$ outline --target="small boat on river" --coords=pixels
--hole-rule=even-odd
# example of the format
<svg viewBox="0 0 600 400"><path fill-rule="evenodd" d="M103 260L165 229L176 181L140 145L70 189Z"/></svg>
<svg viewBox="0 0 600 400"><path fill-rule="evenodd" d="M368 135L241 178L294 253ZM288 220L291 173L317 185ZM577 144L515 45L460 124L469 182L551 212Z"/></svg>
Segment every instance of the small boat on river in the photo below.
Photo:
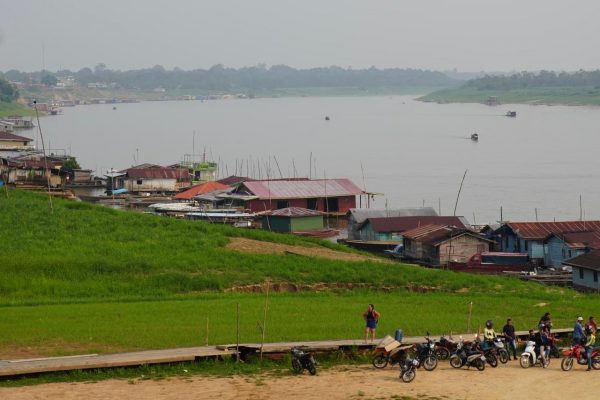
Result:
<svg viewBox="0 0 600 400"><path fill-rule="evenodd" d="M517 112L515 111L506 111L508 112L504 115L507 117L510 117L515 118L517 116Z"/></svg>
<svg viewBox="0 0 600 400"><path fill-rule="evenodd" d="M473 141L478 141L479 137L477 133L473 133L470 138Z"/></svg>

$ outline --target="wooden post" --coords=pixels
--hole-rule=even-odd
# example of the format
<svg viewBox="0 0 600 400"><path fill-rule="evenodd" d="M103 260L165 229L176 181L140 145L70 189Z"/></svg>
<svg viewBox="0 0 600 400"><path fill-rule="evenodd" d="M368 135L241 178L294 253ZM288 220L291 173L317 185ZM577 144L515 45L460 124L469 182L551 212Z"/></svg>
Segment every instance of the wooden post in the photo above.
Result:
<svg viewBox="0 0 600 400"><path fill-rule="evenodd" d="M209 318L207 314L206 319L206 346L210 345L209 344Z"/></svg>
<svg viewBox="0 0 600 400"><path fill-rule="evenodd" d="M236 339L236 363L239 363L240 359L239 347L240 339L240 304L238 301L237 305L237 309L236 328L237 332Z"/></svg>
<svg viewBox="0 0 600 400"><path fill-rule="evenodd" d="M263 350L265 338L266 330L266 322L268 306L268 297L269 293L270 283L271 282L267 281L266 294L263 312L263 319L261 327L261 334L262 332L260 351L260 359L262 363L263 357Z"/></svg>
<svg viewBox="0 0 600 400"><path fill-rule="evenodd" d="M467 333L470 334L471 332L470 330L471 326L471 322L472 310L473 304L472 300L469 304L469 309L468 322Z"/></svg>

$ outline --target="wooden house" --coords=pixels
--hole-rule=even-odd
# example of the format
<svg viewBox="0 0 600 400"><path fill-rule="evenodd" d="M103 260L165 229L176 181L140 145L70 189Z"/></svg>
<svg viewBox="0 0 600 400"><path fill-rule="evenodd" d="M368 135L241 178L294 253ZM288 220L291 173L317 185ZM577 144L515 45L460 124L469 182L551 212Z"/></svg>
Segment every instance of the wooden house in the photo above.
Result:
<svg viewBox="0 0 600 400"><path fill-rule="evenodd" d="M450 262L461 263L465 263L473 254L489 251L491 241L484 238L475 232L467 229L450 226L438 225L427 225L404 232L403 236L404 256L407 258L412 259L422 264L433 266L441 266L446 265Z"/></svg>
<svg viewBox="0 0 600 400"><path fill-rule="evenodd" d="M247 181L240 184L228 197L233 200L238 199L245 208L253 212L259 212L294 207L324 212L328 214L344 215L350 209L356 207L356 196L363 194L363 190L348 179L332 179L310 180L303 178L289 179L258 181Z"/></svg>
<svg viewBox="0 0 600 400"><path fill-rule="evenodd" d="M470 229L470 226L464 217L452 216L400 216L398 217L392 217L368 218L362 223L358 229L360 240L373 241L397 241L402 242L404 232L416 228L427 225L433 225L454 226L463 229Z"/></svg>
<svg viewBox="0 0 600 400"><path fill-rule="evenodd" d="M31 145L32 139L14 134L10 132L0 131L0 150L32 150L33 148Z"/></svg>
<svg viewBox="0 0 600 400"><path fill-rule="evenodd" d="M600 232L592 231L578 232L556 233L551 234L545 241L544 265L550 267L556 267L560 266L566 261L588 252L592 249L600 249Z"/></svg>
<svg viewBox="0 0 600 400"><path fill-rule="evenodd" d="M572 268L572 274L573 286L577 289L587 291L593 291L600 292L600 283L599 279L600 269L600 250L594 250L563 262L564 265Z"/></svg>
<svg viewBox="0 0 600 400"><path fill-rule="evenodd" d="M125 189L132 193L148 192L151 193L173 193L177 192L181 189L190 186L190 182L187 168L173 168L150 164L142 164L117 172L106 173L108 191L112 190L113 184L115 189Z"/></svg>
<svg viewBox="0 0 600 400"><path fill-rule="evenodd" d="M361 236L361 228L367 219L372 218L406 217L411 216L437 216L436 211L430 207L419 207L417 208L385 209L369 208L352 208L347 213L347 224L348 240L371 240Z"/></svg>
<svg viewBox="0 0 600 400"><path fill-rule="evenodd" d="M282 209L273 210L263 214L262 219L262 228L273 232L284 233L288 233L314 231L322 229L324 225L323 213L318 211L295 207L291 207Z"/></svg>

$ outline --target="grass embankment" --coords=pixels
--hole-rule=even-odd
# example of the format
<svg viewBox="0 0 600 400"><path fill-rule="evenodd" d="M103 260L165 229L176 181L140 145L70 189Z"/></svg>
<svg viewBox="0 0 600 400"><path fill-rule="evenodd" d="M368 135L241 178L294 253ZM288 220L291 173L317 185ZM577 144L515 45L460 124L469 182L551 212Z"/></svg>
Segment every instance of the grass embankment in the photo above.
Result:
<svg viewBox="0 0 600 400"><path fill-rule="evenodd" d="M418 100L430 102L451 103L485 103L489 96L497 96L500 103L509 104L523 103L534 104L563 105L600 105L600 88L594 87L545 87L521 89L501 90L480 90L475 87L469 86L465 86L457 88L452 88L439 90L421 97Z"/></svg>
<svg viewBox="0 0 600 400"><path fill-rule="evenodd" d="M575 315L591 313L600 306L599 297L527 283L511 278L468 275L397 264L339 261L285 254L252 254L229 250L224 247L232 237L241 236L264 241L341 249L336 245L289 236L118 211L89 204L54 199L54 213L49 213L47 196L13 190L6 195L0 191L0 230L2 237L0 260L0 358L116 351L201 345L206 343L206 318L209 322L208 343L234 342L236 303L241 304L241 341L259 341L257 322L261 319L264 294L223 292L227 288L266 281L305 283L366 283L376 288L395 288L388 292L382 290L334 291L270 294L266 341L344 338L360 337L362 329L361 315L367 303L374 302L383 315L379 331L388 334L400 326L409 335L466 330L468 303L473 302L473 328L490 317L499 325L506 316L513 316L518 329L531 328L544 311L551 310L558 326L569 325ZM430 289L430 293L419 293L405 288Z"/></svg>
<svg viewBox="0 0 600 400"><path fill-rule="evenodd" d="M14 102L0 102L0 117L6 117L11 115L32 116L36 115L34 111L18 103Z"/></svg>

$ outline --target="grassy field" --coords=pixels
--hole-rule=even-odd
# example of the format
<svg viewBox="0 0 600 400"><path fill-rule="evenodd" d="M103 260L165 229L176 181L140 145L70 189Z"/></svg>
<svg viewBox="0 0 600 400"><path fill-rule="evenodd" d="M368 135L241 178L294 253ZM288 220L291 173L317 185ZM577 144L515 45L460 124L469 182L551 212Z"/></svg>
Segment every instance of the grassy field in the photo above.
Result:
<svg viewBox="0 0 600 400"><path fill-rule="evenodd" d="M418 100L434 102L484 103L489 96L497 96L500 103L523 103L556 105L560 104L565 105L600 105L600 88L590 87L552 87L506 90L479 90L473 87L465 86L458 88L443 89L423 96Z"/></svg>
<svg viewBox="0 0 600 400"><path fill-rule="evenodd" d="M18 103L14 103L0 102L0 117L5 117L11 115L34 116L36 112Z"/></svg>
<svg viewBox="0 0 600 400"><path fill-rule="evenodd" d="M467 330L468 303L473 302L473 329L490 317L499 325L510 315L520 330L533 326L544 311L552 311L557 326L570 326L575 315L592 313L600 307L600 297L520 281L512 278L481 276L427 269L408 265L371 262L346 262L291 255L262 255L237 252L224 247L232 237L243 236L264 241L344 249L329 243L270 233L119 211L89 204L54 199L54 213L49 212L47 196L12 190L0 193L0 230L3 234L0 257L0 357L44 356L200 345L206 343L206 318L209 322L208 343L233 343L236 303L241 304L242 342L258 341L264 294L224 292L234 286L266 281L303 283L331 282L369 283L375 290L328 290L320 292L271 293L266 336L267 341L348 338L359 338L362 331L361 314L368 303L374 303L382 313L380 333L391 333L400 326L409 335Z"/></svg>

